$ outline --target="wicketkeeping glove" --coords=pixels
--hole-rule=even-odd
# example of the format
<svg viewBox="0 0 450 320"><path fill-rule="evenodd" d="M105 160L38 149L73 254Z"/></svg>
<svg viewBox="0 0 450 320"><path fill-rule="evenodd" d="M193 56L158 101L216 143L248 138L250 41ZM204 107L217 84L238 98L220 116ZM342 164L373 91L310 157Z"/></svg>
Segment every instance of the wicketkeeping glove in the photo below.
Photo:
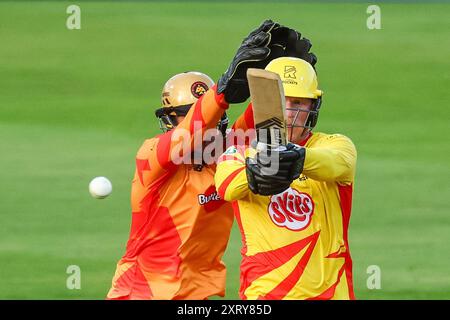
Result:
<svg viewBox="0 0 450 320"><path fill-rule="evenodd" d="M285 151L267 151L259 152L255 158L246 158L246 171L249 188L254 194L269 195L277 194L287 190L294 179L298 179L303 169L305 157L305 149L289 142Z"/></svg>
<svg viewBox="0 0 450 320"><path fill-rule="evenodd" d="M269 56L270 50L268 46L271 38L270 31L272 28L278 25L270 20L267 20L262 23L260 27L253 31L243 40L226 72L222 75L217 84L217 93L225 93L225 100L229 103L242 103L250 96L246 75L247 68L253 68L260 67L262 62Z"/></svg>
<svg viewBox="0 0 450 320"><path fill-rule="evenodd" d="M300 58L310 63L314 67L317 62L317 58L315 54L311 52L309 52L312 46L312 45L309 39L300 36L302 34L295 30L282 26L275 26L271 31L272 38L271 41L271 52L269 61L281 56L294 57Z"/></svg>
<svg viewBox="0 0 450 320"><path fill-rule="evenodd" d="M217 93L225 93L225 100L229 103L241 103L248 99L250 95L246 74L247 68L257 68L264 69L270 61L279 57L286 56L298 57L307 61L314 66L317 60L315 54L308 52L312 45L307 38L301 38L301 34L294 30L283 26L270 20L265 20L260 27L251 32L243 41L227 70L218 81L217 86Z"/></svg>

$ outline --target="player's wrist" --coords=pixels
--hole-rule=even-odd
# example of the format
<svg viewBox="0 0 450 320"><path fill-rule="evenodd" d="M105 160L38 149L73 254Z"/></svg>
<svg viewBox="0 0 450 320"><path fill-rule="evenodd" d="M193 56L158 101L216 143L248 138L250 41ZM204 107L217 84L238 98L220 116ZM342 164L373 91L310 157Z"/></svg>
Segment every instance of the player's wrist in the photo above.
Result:
<svg viewBox="0 0 450 320"><path fill-rule="evenodd" d="M229 103L226 101L224 93L218 93L217 90L217 84L210 89L214 91L215 100L217 104L220 108L225 109L225 110L229 108Z"/></svg>

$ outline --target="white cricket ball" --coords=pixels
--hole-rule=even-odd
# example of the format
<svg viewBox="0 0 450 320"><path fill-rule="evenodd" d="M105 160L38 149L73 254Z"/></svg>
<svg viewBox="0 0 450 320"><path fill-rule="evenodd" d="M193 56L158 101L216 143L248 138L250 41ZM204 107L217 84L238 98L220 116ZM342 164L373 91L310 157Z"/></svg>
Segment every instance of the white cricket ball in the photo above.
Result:
<svg viewBox="0 0 450 320"><path fill-rule="evenodd" d="M101 199L105 198L112 193L112 185L110 181L110 180L105 177L99 176L101 177L96 177L90 182L89 187L89 192L94 198Z"/></svg>

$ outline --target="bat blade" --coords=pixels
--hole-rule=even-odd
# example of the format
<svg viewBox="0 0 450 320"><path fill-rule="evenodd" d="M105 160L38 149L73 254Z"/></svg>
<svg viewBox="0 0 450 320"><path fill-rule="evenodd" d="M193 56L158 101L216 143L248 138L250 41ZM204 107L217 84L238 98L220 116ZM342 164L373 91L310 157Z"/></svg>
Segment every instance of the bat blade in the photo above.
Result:
<svg viewBox="0 0 450 320"><path fill-rule="evenodd" d="M285 98L281 80L278 74L262 69L248 68L247 75L253 109L254 119L258 143L262 143L273 149L287 145L287 135L285 113Z"/></svg>

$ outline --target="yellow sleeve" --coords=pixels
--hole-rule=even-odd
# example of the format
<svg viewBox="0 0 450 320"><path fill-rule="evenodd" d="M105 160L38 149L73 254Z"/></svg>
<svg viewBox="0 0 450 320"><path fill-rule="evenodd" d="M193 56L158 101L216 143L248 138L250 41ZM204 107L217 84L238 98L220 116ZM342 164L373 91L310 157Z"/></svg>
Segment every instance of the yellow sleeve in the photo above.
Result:
<svg viewBox="0 0 450 320"><path fill-rule="evenodd" d="M306 147L306 154L303 172L304 175L315 180L324 181L334 181L343 185L353 183L355 173L357 154L356 149L353 143L348 137L338 134L328 135L323 137L312 147Z"/></svg>
<svg viewBox="0 0 450 320"><path fill-rule="evenodd" d="M214 177L216 188L220 197L226 201L231 201L241 199L247 195L250 191L248 186L245 168L245 151L243 146L230 146L221 156L218 161L216 172Z"/></svg>

